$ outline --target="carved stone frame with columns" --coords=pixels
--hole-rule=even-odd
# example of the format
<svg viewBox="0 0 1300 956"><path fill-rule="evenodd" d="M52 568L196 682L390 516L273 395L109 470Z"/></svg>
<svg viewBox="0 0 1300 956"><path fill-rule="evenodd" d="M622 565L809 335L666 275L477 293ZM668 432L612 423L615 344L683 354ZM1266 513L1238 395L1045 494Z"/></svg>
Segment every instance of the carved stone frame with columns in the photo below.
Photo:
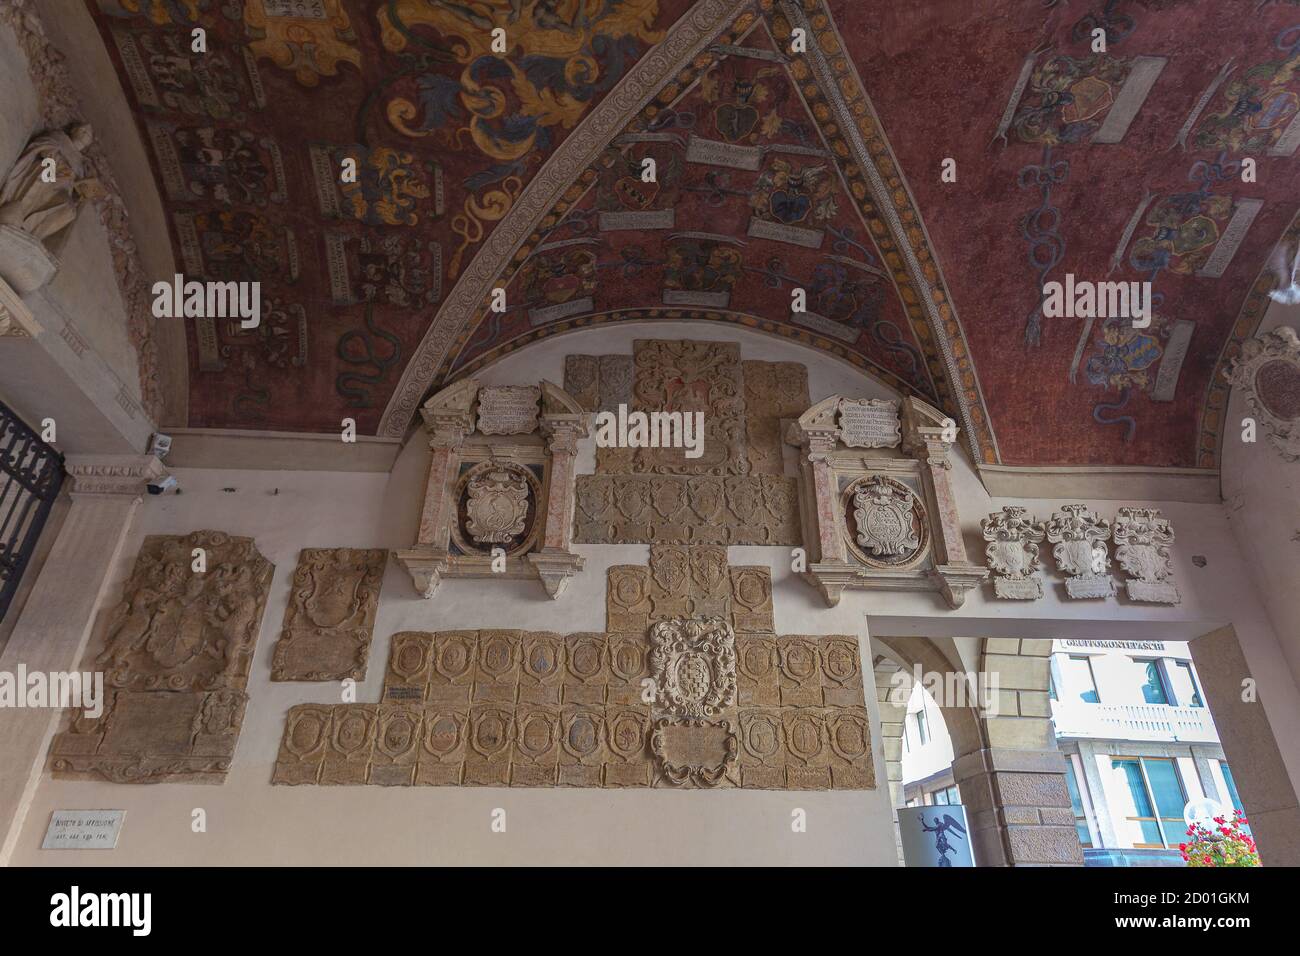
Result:
<svg viewBox="0 0 1300 956"><path fill-rule="evenodd" d="M547 380L534 387L488 387L466 378L433 395L421 408L431 452L424 501L415 546L396 553L422 597L431 598L443 578L539 579L552 600L561 596L572 576L582 569L585 560L572 550L577 440L588 435L588 415L574 398ZM482 548L469 547L461 526L461 502L478 491L492 499L477 509L477 530L492 520L495 505L508 510L519 505L522 494L529 517L521 534L515 535L524 515L505 514L509 522L474 539ZM504 549L505 571L493 572L492 545ZM536 415L529 411L528 398L536 396Z"/></svg>
<svg viewBox="0 0 1300 956"><path fill-rule="evenodd" d="M910 397L895 405L896 422L874 410L870 423L844 417L857 415L860 403L834 395L817 403L787 427L786 441L800 448L799 495L804 542L809 564L801 576L820 591L828 607L837 605L844 588L879 590L926 590L940 593L950 608L960 607L967 592L986 578L989 571L967 560L952 482L949 455L959 432L952 420L928 404Z"/></svg>

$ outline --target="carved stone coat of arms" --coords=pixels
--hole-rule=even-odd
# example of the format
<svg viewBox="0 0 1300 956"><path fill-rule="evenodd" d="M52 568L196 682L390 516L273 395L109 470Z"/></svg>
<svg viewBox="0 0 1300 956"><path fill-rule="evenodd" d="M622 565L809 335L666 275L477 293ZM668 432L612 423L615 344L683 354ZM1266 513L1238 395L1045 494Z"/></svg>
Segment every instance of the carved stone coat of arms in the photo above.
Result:
<svg viewBox="0 0 1300 956"><path fill-rule="evenodd" d="M471 476L466 486L466 512L468 519L466 527L471 537L476 543L486 545L509 544L525 532L530 490L527 478L515 469L501 467L485 470Z"/></svg>

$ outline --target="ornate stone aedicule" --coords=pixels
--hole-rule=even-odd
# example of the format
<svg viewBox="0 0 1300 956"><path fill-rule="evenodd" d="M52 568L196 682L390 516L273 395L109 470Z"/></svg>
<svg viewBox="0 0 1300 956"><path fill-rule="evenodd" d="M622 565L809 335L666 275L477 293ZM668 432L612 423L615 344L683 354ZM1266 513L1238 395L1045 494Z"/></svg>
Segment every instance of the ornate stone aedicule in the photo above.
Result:
<svg viewBox="0 0 1300 956"><path fill-rule="evenodd" d="M422 408L430 446L430 466L416 546L397 553L422 596L431 597L443 577L538 578L552 598L558 597L584 562L571 548L573 530L576 440L587 435L587 414L573 397L546 381L537 386L482 386L470 378L450 386L430 399Z"/></svg>
<svg viewBox="0 0 1300 956"><path fill-rule="evenodd" d="M68 730L55 736L51 749L51 768L60 775L91 775L119 782L222 780L233 756L246 700L244 689L274 567L258 553L252 539L201 530L186 536L147 536L120 603L111 616L101 652L95 658L111 691L102 716L94 720L75 710Z"/></svg>
<svg viewBox="0 0 1300 956"><path fill-rule="evenodd" d="M1053 554L1058 568L1067 576L1065 584L1067 596L1074 599L1106 598L1114 595L1114 584L1110 574L1110 559L1106 544L1111 534L1110 523L1082 504L1066 504L1061 511L1055 512L1045 526L1046 540L1053 545Z"/></svg>
<svg viewBox="0 0 1300 956"><path fill-rule="evenodd" d="M364 678L386 559L386 550L340 549L303 549L293 580L293 589L272 663L273 681L320 681Z"/></svg>
<svg viewBox="0 0 1300 956"><path fill-rule="evenodd" d="M953 421L918 400L893 401L832 396L808 408L788 428L785 441L800 448L799 492L805 545L812 559L803 577L820 590L829 606L836 604L843 589L932 590L941 593L950 607L960 606L966 593L989 573L967 560L950 475L949 452L959 433Z"/></svg>
<svg viewBox="0 0 1300 956"><path fill-rule="evenodd" d="M1250 409L1264 429L1270 442L1286 461L1300 461L1300 340L1295 329L1285 325L1243 342L1240 354L1225 372L1231 383L1243 389Z"/></svg>
<svg viewBox="0 0 1300 956"><path fill-rule="evenodd" d="M1158 509L1119 508L1112 535L1116 544L1116 560L1128 576L1125 586L1129 599L1136 601L1166 604L1178 604L1182 600L1172 579L1173 573L1170 557L1170 547L1174 540L1173 530Z"/></svg>
<svg viewBox="0 0 1300 956"><path fill-rule="evenodd" d="M1043 597L1042 583L1037 574L1041 566L1038 546L1045 536L1042 525L1021 506L1005 506L1000 513L993 514L981 521L981 528L985 539L987 563L993 574L994 591L997 597L1020 600L1033 600Z"/></svg>

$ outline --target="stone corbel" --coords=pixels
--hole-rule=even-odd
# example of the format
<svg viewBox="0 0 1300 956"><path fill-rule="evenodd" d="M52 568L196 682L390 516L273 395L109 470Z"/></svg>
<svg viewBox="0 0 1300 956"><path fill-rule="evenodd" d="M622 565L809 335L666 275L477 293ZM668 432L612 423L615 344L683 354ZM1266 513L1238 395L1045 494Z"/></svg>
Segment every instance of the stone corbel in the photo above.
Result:
<svg viewBox="0 0 1300 956"><path fill-rule="evenodd" d="M0 337L30 338L39 334L40 326L15 289L0 276Z"/></svg>

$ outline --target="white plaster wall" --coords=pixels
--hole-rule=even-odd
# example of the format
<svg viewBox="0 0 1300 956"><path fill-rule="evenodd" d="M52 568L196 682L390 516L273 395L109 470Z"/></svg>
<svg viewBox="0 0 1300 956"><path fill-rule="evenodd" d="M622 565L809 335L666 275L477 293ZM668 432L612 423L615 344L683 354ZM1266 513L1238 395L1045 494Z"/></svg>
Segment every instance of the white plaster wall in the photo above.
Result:
<svg viewBox="0 0 1300 956"><path fill-rule="evenodd" d="M1251 414L1241 389L1232 389L1223 441L1222 485L1230 526L1262 595L1275 632L1279 635L1293 678L1300 683L1300 462L1286 462L1268 441L1264 427L1258 424L1256 443L1242 443L1242 420ZM1300 330L1300 307L1272 303L1260 326L1261 334L1283 324Z"/></svg>
<svg viewBox="0 0 1300 956"><path fill-rule="evenodd" d="M710 863L714 864L849 863L896 865L896 853L874 695L868 694L879 789L866 792L699 792L544 789L271 787L269 782L286 711L296 702L337 702L337 684L271 684L268 667L301 547L406 547L413 541L428 452L417 438L403 451L391 476L309 472L177 471L184 494L146 501L110 590L115 603L144 533L184 533L206 527L254 537L276 572L248 687L251 697L234 766L224 786L129 785L43 779L15 856L16 863L75 865L86 863ZM1165 503L1178 535L1174 570L1185 601L1175 609L1110 602L1067 602L1054 582L1039 602L997 602L982 588L953 613L933 594L847 592L839 607L827 609L812 589L791 575L787 548L732 547L730 563L772 566L777 633L855 633L868 660L867 634L955 636L974 669L981 636L1191 638L1230 620L1236 626L1294 780L1300 779L1300 700L1220 507ZM432 601L418 600L403 569L390 559L378 614L368 679L358 689L358 701L378 701L390 635L405 628L512 627L574 631L603 629L605 567L647 561L647 546L586 546L587 567L559 602L547 601L538 582L445 582ZM647 322L592 329L539 342L479 375L488 383L561 382L563 355L572 352L629 352L633 338L684 337L738 340L745 358L804 361L814 401L831 394L888 396L888 390L826 356L734 326ZM38 850L52 808L124 808L129 812L117 852ZM977 519L1010 500L990 501L969 465L959 460L952 470L974 560L980 559ZM508 810L508 833L491 834L488 815L496 806ZM789 819L794 807L808 812L808 832L792 834ZM207 810L208 833L190 833L191 810ZM1062 502L1026 502L1040 517ZM579 461L588 472L595 457L589 440ZM1116 502L1092 502L1104 515L1113 515ZM1192 554L1207 556L1206 568L1192 567Z"/></svg>

